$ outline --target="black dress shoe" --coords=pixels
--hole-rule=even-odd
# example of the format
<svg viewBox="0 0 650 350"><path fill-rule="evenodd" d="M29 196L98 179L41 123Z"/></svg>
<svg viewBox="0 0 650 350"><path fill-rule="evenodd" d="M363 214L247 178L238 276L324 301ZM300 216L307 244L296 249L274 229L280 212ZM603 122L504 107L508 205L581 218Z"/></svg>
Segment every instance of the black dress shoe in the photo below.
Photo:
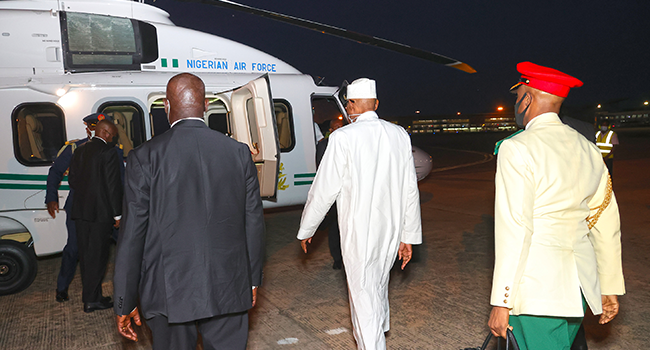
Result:
<svg viewBox="0 0 650 350"><path fill-rule="evenodd" d="M337 270L341 270L342 268L342 262L340 261L334 261L333 265L332 266L333 269Z"/></svg>
<svg viewBox="0 0 650 350"><path fill-rule="evenodd" d="M61 302L68 301L69 299L67 288L65 290L61 291L56 290L56 300L57 302Z"/></svg>
<svg viewBox="0 0 650 350"><path fill-rule="evenodd" d="M84 303L84 312L88 313L92 312L96 310L101 310L111 308L113 307L113 303L110 297L103 297L100 301L96 302L92 302Z"/></svg>

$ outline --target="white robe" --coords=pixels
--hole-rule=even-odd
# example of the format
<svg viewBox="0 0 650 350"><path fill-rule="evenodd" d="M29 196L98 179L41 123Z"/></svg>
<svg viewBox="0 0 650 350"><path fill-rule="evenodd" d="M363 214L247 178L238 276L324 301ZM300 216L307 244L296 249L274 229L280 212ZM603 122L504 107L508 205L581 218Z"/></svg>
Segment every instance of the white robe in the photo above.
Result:
<svg viewBox="0 0 650 350"><path fill-rule="evenodd" d="M389 273L396 258L400 242L419 245L422 241L419 195L410 139L403 128L378 118L376 112L366 112L358 117L354 123L333 132L309 193L302 217L298 238L302 240L313 236L332 204L336 201L341 238L341 247L348 285L354 335L359 349L385 349L384 332L389 331L389 312L388 291Z"/></svg>

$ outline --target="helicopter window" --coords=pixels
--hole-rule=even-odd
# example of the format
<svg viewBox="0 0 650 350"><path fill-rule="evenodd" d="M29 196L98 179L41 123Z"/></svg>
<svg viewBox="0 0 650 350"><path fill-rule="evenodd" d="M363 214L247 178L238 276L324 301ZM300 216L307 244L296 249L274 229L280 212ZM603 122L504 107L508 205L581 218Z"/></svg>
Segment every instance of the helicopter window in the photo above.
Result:
<svg viewBox="0 0 650 350"><path fill-rule="evenodd" d="M58 152L65 143L66 139L65 130L65 121L63 112L57 105L50 103L31 103L18 106L12 113L12 123L14 148L14 152L17 159L21 164L29 166L48 165L56 158Z"/></svg>
<svg viewBox="0 0 650 350"><path fill-rule="evenodd" d="M84 13L64 12L60 15L66 71L124 70L140 70L140 64L152 62L158 58L158 49L155 27L150 24L131 19Z"/></svg>
<svg viewBox="0 0 650 350"><path fill-rule="evenodd" d="M108 102L99 107L99 112L111 116L118 129L118 134L119 138L118 143L123 150L125 158L130 151L144 142L144 133L143 114L139 106L132 102Z"/></svg>
<svg viewBox="0 0 650 350"><path fill-rule="evenodd" d="M249 126L251 138L251 141L255 148L257 148L259 144L259 136L257 127L258 123L257 122L257 118L255 112L255 103L253 98L249 98L246 102L246 112L249 122Z"/></svg>
<svg viewBox="0 0 650 350"><path fill-rule="evenodd" d="M293 119L291 107L288 101L284 100L274 100L274 107L276 119L278 136L281 152L289 152L293 149L295 142Z"/></svg>
<svg viewBox="0 0 650 350"><path fill-rule="evenodd" d="M295 147L295 142L294 129L291 106L287 100L274 100L274 104L280 148L282 152L289 152ZM226 135L231 136L233 132L229 112L226 106L220 99L216 98L206 97L211 99L208 107L207 118L206 122L209 127ZM163 98L155 100L150 109L153 134L154 137L163 133L170 128L164 108ZM256 125L256 118L254 114L253 98L247 101L247 113L249 120L249 125ZM251 128L252 143L259 143L259 138L257 132L257 128Z"/></svg>
<svg viewBox="0 0 650 350"><path fill-rule="evenodd" d="M148 23L137 21L138 25L139 33L141 38L142 52L142 58L141 63L148 63L156 61L158 58L158 48L157 33L156 28L152 25Z"/></svg>
<svg viewBox="0 0 650 350"><path fill-rule="evenodd" d="M152 134L152 138L162 134L171 128L168 120L167 115L164 109L163 98L159 98L153 102L153 103L150 107L150 117Z"/></svg>
<svg viewBox="0 0 650 350"><path fill-rule="evenodd" d="M212 97L205 97L211 99L208 107L207 116L207 125L212 129L220 132L228 136L231 135L230 125L228 120L229 114L226 106L220 99ZM150 112L152 128L152 137L158 136L170 129L170 126L164 108L163 99L159 98L153 102L150 108Z"/></svg>

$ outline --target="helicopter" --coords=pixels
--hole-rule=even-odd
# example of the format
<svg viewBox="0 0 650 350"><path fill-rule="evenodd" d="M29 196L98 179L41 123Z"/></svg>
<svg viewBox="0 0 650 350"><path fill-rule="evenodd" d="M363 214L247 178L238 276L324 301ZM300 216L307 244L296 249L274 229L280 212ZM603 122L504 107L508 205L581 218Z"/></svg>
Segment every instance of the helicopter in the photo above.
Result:
<svg viewBox="0 0 650 350"><path fill-rule="evenodd" d="M60 253L66 242L67 234L64 214L53 218L48 214L44 201L48 169L67 140L85 137L83 117L93 112L111 116L118 129L119 145L128 163L128 152L169 129L163 103L167 81L177 73L188 72L199 76L204 82L209 103L204 119L208 126L248 145L257 168L264 208L283 207L304 204L316 171L315 151L319 126L335 118L347 118L338 86L319 86L310 75L304 74L281 59L233 40L173 25L167 12L139 1L119 0L0 0L0 114L7 116L0 140L0 224L0 295L18 292L28 287L35 278L37 267L36 257ZM299 24L304 27L408 54L472 73L473 69L467 64L439 55L381 39L348 32L342 29L254 8L224 0L202 0L204 2ZM419 181L432 170L431 156L414 147L414 160ZM65 177L59 188L59 204L64 203L70 186Z"/></svg>

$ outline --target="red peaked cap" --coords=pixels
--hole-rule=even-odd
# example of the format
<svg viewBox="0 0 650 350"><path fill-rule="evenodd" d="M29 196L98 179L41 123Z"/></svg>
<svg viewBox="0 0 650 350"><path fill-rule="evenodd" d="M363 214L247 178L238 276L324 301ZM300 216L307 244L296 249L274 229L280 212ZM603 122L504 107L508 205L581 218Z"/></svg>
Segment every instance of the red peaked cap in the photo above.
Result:
<svg viewBox="0 0 650 350"><path fill-rule="evenodd" d="M529 62L522 62L517 64L517 69L522 75L519 82L509 90L513 91L523 84L542 91L561 97L566 98L571 88L583 86L583 82L576 78L554 69L542 66Z"/></svg>

